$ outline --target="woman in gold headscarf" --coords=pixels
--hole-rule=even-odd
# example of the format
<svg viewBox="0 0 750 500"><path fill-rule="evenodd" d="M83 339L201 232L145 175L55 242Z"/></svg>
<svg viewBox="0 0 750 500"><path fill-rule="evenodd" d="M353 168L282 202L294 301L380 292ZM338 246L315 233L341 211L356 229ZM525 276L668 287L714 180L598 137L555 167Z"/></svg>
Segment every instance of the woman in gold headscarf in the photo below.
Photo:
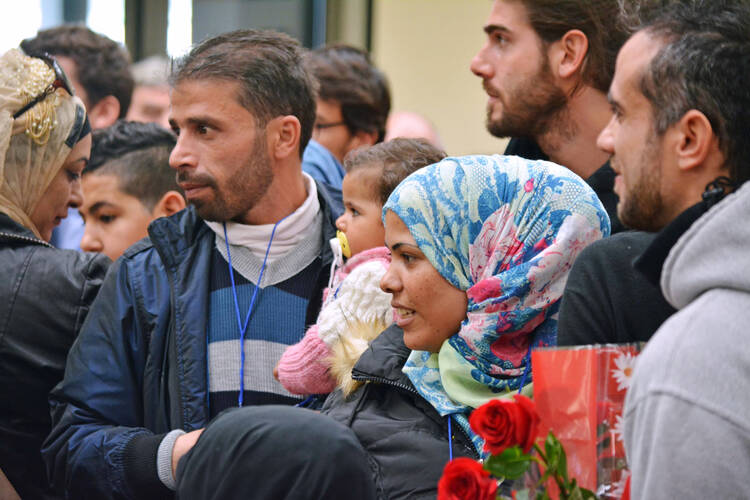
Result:
<svg viewBox="0 0 750 500"><path fill-rule="evenodd" d="M49 487L39 449L51 426L46 394L62 379L67 353L104 277L109 260L101 255L55 249L48 244L52 230L66 215L68 208L78 206L82 201L80 174L88 161L91 144L90 130L82 102L76 97L57 63L47 56L30 57L13 48L0 57L0 469L22 498L55 498L62 497Z"/></svg>

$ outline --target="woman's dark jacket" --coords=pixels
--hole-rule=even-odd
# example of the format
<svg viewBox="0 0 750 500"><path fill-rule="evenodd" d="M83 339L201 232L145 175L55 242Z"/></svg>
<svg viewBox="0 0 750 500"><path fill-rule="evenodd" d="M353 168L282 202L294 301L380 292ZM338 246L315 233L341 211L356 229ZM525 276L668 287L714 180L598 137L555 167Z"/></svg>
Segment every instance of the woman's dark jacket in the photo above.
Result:
<svg viewBox="0 0 750 500"><path fill-rule="evenodd" d="M394 324L381 334L362 355L352 371L352 378L367 382L345 400L339 391L332 393L326 401L322 411L352 429L369 455L374 478L379 497L393 500L405 498L436 498L437 484L449 456L448 426L447 417L441 417L433 407L417 393L410 381L401 370L411 351L403 343L403 331ZM470 440L454 420L452 424L452 445L454 457L467 456L477 460L478 456Z"/></svg>
<svg viewBox="0 0 750 500"><path fill-rule="evenodd" d="M48 487L40 452L41 443L50 430L51 423L47 396L52 387L63 378L66 356L101 284L110 261L103 255L56 249L36 237L31 231L0 212L0 467L23 499L55 498Z"/></svg>

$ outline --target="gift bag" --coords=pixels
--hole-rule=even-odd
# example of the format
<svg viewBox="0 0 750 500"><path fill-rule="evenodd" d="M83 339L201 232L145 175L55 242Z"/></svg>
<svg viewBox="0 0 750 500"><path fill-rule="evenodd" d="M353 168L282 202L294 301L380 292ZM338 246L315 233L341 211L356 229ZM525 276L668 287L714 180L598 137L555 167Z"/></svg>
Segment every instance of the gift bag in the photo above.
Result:
<svg viewBox="0 0 750 500"><path fill-rule="evenodd" d="M626 392L632 378L634 361L643 344L613 344L586 346L543 348L533 351L532 360L535 403L542 422L542 436L551 430L563 445L567 455L569 476L576 478L580 486L595 492L600 499L620 499L629 473L625 457L622 414Z"/></svg>

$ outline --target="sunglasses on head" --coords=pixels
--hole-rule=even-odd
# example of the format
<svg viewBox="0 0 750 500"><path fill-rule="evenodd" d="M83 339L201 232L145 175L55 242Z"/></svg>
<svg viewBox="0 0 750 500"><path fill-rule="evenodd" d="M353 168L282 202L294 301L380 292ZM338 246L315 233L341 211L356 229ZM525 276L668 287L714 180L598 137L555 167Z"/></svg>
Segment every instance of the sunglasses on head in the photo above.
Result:
<svg viewBox="0 0 750 500"><path fill-rule="evenodd" d="M52 83L33 99L25 105L13 115L13 119L16 119L51 94L57 89L61 88L68 92L71 96L75 95L71 84L64 72L58 63L53 57L46 53L37 54L29 56L43 60L55 73L55 79Z"/></svg>

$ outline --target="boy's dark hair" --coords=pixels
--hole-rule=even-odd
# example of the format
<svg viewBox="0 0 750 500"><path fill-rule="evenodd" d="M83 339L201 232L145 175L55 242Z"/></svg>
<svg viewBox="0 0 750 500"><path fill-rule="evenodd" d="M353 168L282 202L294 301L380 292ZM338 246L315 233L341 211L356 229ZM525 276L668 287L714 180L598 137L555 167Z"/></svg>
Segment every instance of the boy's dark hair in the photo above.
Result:
<svg viewBox="0 0 750 500"><path fill-rule="evenodd" d="M273 118L284 115L296 116L301 123L300 144L300 158L311 137L315 118L315 80L304 67L302 61L303 50L299 42L285 34L272 31L238 30L210 38L197 45L185 56L176 62L171 75L172 84L176 85L185 80L214 79L236 82L240 85L239 103L252 113L261 129Z"/></svg>
<svg viewBox="0 0 750 500"><path fill-rule="evenodd" d="M125 48L105 36L94 32L84 26L76 25L63 25L40 31L35 37L23 40L19 46L28 54L37 54L45 51L51 55L69 57L75 63L78 81L83 86L88 98L88 105L93 106L106 96L112 95L119 101L120 107L119 118L123 118L127 113L131 100L134 84L130 69L130 56Z"/></svg>
<svg viewBox="0 0 750 500"><path fill-rule="evenodd" d="M438 162L446 157L446 153L423 139L396 138L373 146L360 148L349 153L344 160L344 168L348 173L365 168L381 169L381 173L377 177L378 183L375 187L374 195L381 204L385 204L392 192L398 185L402 181L412 173L424 167Z"/></svg>
<svg viewBox="0 0 750 500"><path fill-rule="evenodd" d="M531 26L543 41L548 44L559 40L569 31L575 29L581 30L587 37L589 46L585 57L582 73L582 82L606 93L613 78L617 53L627 38L627 33L621 22L619 2L625 0L519 0L526 8Z"/></svg>
<svg viewBox="0 0 750 500"><path fill-rule="evenodd" d="M176 138L171 132L153 123L144 123L119 120L110 127L94 130L92 134L92 147L90 160L83 172L85 176L91 173L116 176L119 181L119 190L140 200L143 205L151 211L168 190L182 193L176 182L176 175L169 165L169 156L176 143Z"/></svg>
<svg viewBox="0 0 750 500"><path fill-rule="evenodd" d="M389 86L384 74L373 65L367 52L353 47L341 44L333 44L312 51L306 54L305 63L319 83L319 98L323 100L334 100L340 104L343 119L352 134L361 131L378 134L377 142L381 142L385 134L385 126L391 104Z"/></svg>
<svg viewBox="0 0 750 500"><path fill-rule="evenodd" d="M673 3L644 24L645 33L663 45L644 71L640 83L640 90L651 104L656 134L661 135L691 109L696 109L707 117L717 138L732 180L738 185L750 179L748 160L750 156L750 137L746 131L750 120L750 96L746 84L750 79L750 4L747 0L694 0Z"/></svg>

